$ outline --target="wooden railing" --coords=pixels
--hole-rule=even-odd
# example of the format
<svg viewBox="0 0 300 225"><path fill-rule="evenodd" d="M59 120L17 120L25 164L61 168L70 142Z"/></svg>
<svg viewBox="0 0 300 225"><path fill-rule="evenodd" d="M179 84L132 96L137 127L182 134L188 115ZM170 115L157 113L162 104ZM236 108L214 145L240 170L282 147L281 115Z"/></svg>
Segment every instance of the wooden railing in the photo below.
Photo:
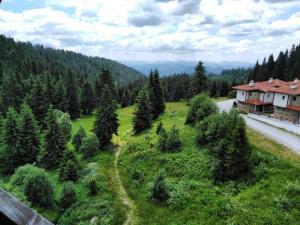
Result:
<svg viewBox="0 0 300 225"><path fill-rule="evenodd" d="M39 214L35 212L11 195L6 192L0 188L0 214L2 214L1 218L5 219L9 219L13 224L20 225L53 225L52 223L47 220ZM1 222L0 220L0 224L2 224Z"/></svg>

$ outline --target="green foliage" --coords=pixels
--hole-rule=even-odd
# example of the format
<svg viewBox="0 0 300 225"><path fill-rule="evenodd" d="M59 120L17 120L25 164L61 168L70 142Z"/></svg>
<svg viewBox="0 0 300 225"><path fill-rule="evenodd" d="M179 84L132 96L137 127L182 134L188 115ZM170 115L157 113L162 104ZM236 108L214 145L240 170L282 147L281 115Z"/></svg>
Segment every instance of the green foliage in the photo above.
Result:
<svg viewBox="0 0 300 225"><path fill-rule="evenodd" d="M160 114L164 112L165 108L164 98L163 93L162 87L160 81L159 74L157 70L155 70L153 74L152 70L149 76L149 105L150 109L153 119L156 119Z"/></svg>
<svg viewBox="0 0 300 225"><path fill-rule="evenodd" d="M71 122L70 115L67 113L63 113L62 111L58 110L54 110L55 116L56 114L56 119L61 131L62 135L64 136L64 140L66 144L68 143L71 138L72 124L72 120Z"/></svg>
<svg viewBox="0 0 300 225"><path fill-rule="evenodd" d="M1 169L2 173L6 174L10 174L14 172L14 169L23 164L23 154L22 149L20 145L20 131L18 121L18 115L14 108L10 107L8 110L5 121L4 121L2 137L2 143L0 155L1 161Z"/></svg>
<svg viewBox="0 0 300 225"><path fill-rule="evenodd" d="M97 183L95 179L94 178L90 178L88 181L87 186L88 184L89 194L93 196L97 195L98 191Z"/></svg>
<svg viewBox="0 0 300 225"><path fill-rule="evenodd" d="M143 88L140 92L137 98L136 103L136 108L134 112L133 125L133 129L135 134L141 133L143 131L151 127L152 117L150 111L150 109L148 99L147 92L145 88Z"/></svg>
<svg viewBox="0 0 300 225"><path fill-rule="evenodd" d="M104 88L102 91L101 100L102 104L101 104L100 108L97 109L96 120L94 124L94 132L97 136L100 142L101 147L105 146L111 142L112 136L113 134L117 134L118 126L119 126L118 122L118 118L116 112L117 109L110 90L108 86L106 84Z"/></svg>
<svg viewBox="0 0 300 225"><path fill-rule="evenodd" d="M19 136L20 140L20 145L22 149L22 156L23 160L22 164L32 163L37 162L37 158L40 150L40 137L39 128L32 112L28 105L24 104L21 106L20 119L20 132Z"/></svg>
<svg viewBox="0 0 300 225"><path fill-rule="evenodd" d="M83 85L81 93L81 105L82 113L85 114L91 114L95 105L95 103L94 98L95 98L92 86L89 81L86 81Z"/></svg>
<svg viewBox="0 0 300 225"><path fill-rule="evenodd" d="M51 107L48 111L46 119L47 127L47 128L44 135L44 141L40 161L43 166L48 169L53 168L59 165L61 157L62 157L66 147L65 144L65 138L59 125L56 117L55 112Z"/></svg>
<svg viewBox="0 0 300 225"><path fill-rule="evenodd" d="M169 196L169 194L165 183L165 179L163 174L161 173L163 172L158 172L156 175L151 188L150 191L150 198L155 201L161 202L165 202L168 200Z"/></svg>
<svg viewBox="0 0 300 225"><path fill-rule="evenodd" d="M63 184L61 194L60 192L59 202L59 206L61 209L63 211L67 209L73 204L76 202L76 194L75 185L71 182L67 182Z"/></svg>
<svg viewBox="0 0 300 225"><path fill-rule="evenodd" d="M127 86L123 89L123 91L121 99L121 106L122 108L127 107L131 104L130 93Z"/></svg>
<svg viewBox="0 0 300 225"><path fill-rule="evenodd" d="M49 175L44 171L43 170L38 173L30 175L28 179L29 180L25 183L24 192L24 193L28 200L34 205L40 206L44 208L50 208L52 207L54 202L54 198L53 193L54 195L53 185L52 181L49 179Z"/></svg>
<svg viewBox="0 0 300 225"><path fill-rule="evenodd" d="M236 110L232 110L229 114L225 113L212 115L205 120L200 122L197 126L198 132L198 143L202 146L207 146L211 152L215 155L218 161L218 164L215 169L215 180L239 179L244 175L249 173L251 165L250 159L250 155L251 149L249 145L248 140L246 136L246 127L245 123L243 119Z"/></svg>
<svg viewBox="0 0 300 225"><path fill-rule="evenodd" d="M159 122L156 129L156 134L159 134L163 127L163 124L160 120Z"/></svg>
<svg viewBox="0 0 300 225"><path fill-rule="evenodd" d="M72 119L77 118L80 116L80 108L79 99L76 86L74 79L74 75L72 71L70 70L69 70L67 78L65 85L66 85L66 109L67 111L70 115Z"/></svg>
<svg viewBox="0 0 300 225"><path fill-rule="evenodd" d="M76 151L80 151L79 150L82 144L84 137L85 139L87 135L85 130L81 125L75 134L74 134L72 139L72 143L74 146Z"/></svg>
<svg viewBox="0 0 300 225"><path fill-rule="evenodd" d="M10 183L17 186L24 186L26 183L30 178L32 176L35 174L38 174L46 172L42 169L30 164L26 164L26 165L18 167L13 174L10 179Z"/></svg>
<svg viewBox="0 0 300 225"><path fill-rule="evenodd" d="M190 103L190 107L188 111L186 122L186 124L195 124L195 123L204 119L212 114L216 113L218 110L216 105L213 101L213 100L209 98L206 94L201 94L192 98Z"/></svg>
<svg viewBox="0 0 300 225"><path fill-rule="evenodd" d="M62 180L69 181L73 181L73 182L77 181L78 177L78 161L75 154L72 150L66 150L63 157L62 157L60 165L59 178Z"/></svg>
<svg viewBox="0 0 300 225"><path fill-rule="evenodd" d="M93 156L98 152L100 151L100 144L99 140L95 134L92 134L84 138L81 146L79 150L79 152L80 152L84 154L84 158L88 158Z"/></svg>
<svg viewBox="0 0 300 225"><path fill-rule="evenodd" d="M165 131L165 130L163 127L160 131L159 135L158 148L162 151L167 151L172 152L177 150L181 145L181 143L179 135L179 131L180 130L176 129L175 124L170 131Z"/></svg>
<svg viewBox="0 0 300 225"><path fill-rule="evenodd" d="M191 83L190 92L191 90L191 96L197 95L198 94L202 92L206 92L208 88L207 78L205 74L206 71L204 65L203 67L203 62L199 61L195 68L195 73L193 79Z"/></svg>
<svg viewBox="0 0 300 225"><path fill-rule="evenodd" d="M233 90L229 92L228 95L228 99L232 99L236 98L236 95L237 91L235 90Z"/></svg>

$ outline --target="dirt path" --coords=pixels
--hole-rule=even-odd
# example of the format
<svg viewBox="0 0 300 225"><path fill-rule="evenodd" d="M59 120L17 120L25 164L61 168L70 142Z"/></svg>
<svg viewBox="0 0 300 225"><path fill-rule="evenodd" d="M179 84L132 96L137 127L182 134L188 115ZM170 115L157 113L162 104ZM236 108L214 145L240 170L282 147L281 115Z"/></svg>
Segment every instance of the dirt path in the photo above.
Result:
<svg viewBox="0 0 300 225"><path fill-rule="evenodd" d="M128 207L127 218L124 224L125 225L133 225L137 224L137 218L135 215L135 208L136 210L135 202L130 198L125 189L122 183L119 173L117 164L118 164L119 157L120 153L120 149L119 146L116 150L115 155L114 168L113 181L115 185L117 193L119 197L123 203L125 205Z"/></svg>

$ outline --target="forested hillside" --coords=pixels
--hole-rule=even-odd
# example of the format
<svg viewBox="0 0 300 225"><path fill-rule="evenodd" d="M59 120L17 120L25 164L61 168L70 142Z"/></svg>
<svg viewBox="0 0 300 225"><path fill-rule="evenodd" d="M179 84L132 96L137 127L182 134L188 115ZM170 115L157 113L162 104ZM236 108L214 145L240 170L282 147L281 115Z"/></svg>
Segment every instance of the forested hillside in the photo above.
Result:
<svg viewBox="0 0 300 225"><path fill-rule="evenodd" d="M12 69L24 76L28 76L31 74L40 74L46 71L53 75L63 74L65 70L70 68L79 75L91 78L95 78L103 68L110 70L114 79L119 82L127 82L137 80L144 75L132 68L131 68L112 60L96 57L91 57L70 51L60 50L45 47L41 45L32 45L31 43L17 42L14 39L5 37L4 35L0 35L0 70Z"/></svg>

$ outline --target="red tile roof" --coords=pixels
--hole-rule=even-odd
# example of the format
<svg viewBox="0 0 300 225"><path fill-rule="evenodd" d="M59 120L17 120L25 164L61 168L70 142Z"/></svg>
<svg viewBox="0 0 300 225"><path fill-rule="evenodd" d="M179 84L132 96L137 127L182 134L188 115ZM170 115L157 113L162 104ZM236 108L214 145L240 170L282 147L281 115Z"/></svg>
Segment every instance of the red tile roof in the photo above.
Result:
<svg viewBox="0 0 300 225"><path fill-rule="evenodd" d="M274 79L272 83L269 83L269 81L259 82L255 83L251 86L248 84L241 85L233 87L233 89L247 91L257 91L268 92L272 92L279 87L283 86L288 85L288 83L284 81L278 79Z"/></svg>
<svg viewBox="0 0 300 225"><path fill-rule="evenodd" d="M247 100L244 102L250 104L255 105L267 105L271 103L265 103L258 99L249 99L251 100Z"/></svg>
<svg viewBox="0 0 300 225"><path fill-rule="evenodd" d="M300 106L294 106L290 105L286 107L288 108L286 109L294 110L295 111L299 111L300 113Z"/></svg>
<svg viewBox="0 0 300 225"><path fill-rule="evenodd" d="M274 79L272 83L269 83L269 81L258 82L251 86L248 85L250 84L246 84L233 87L233 89L247 91L253 91L272 92L285 94L294 95L300 95L300 82L295 83L295 81L287 82L278 79ZM294 89L290 88L292 84L296 84L296 88Z"/></svg>

